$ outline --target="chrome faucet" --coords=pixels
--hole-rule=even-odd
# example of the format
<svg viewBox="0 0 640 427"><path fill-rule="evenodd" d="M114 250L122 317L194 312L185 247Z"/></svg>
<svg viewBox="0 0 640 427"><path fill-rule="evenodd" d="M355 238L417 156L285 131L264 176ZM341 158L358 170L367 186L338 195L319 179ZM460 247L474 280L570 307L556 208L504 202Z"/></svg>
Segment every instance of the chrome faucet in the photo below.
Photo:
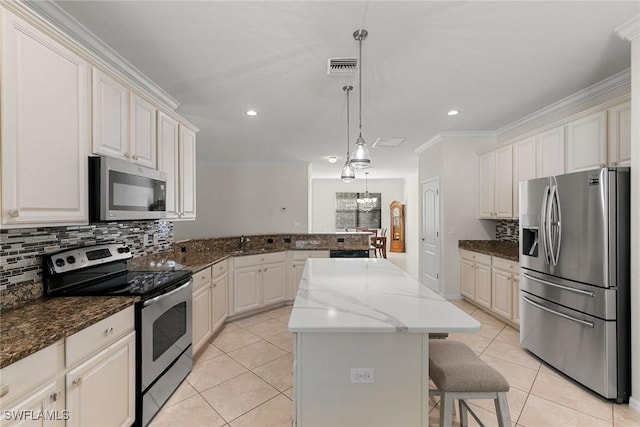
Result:
<svg viewBox="0 0 640 427"><path fill-rule="evenodd" d="M240 238L240 250L243 251L246 249L244 247L246 243L250 241L251 240L243 235Z"/></svg>

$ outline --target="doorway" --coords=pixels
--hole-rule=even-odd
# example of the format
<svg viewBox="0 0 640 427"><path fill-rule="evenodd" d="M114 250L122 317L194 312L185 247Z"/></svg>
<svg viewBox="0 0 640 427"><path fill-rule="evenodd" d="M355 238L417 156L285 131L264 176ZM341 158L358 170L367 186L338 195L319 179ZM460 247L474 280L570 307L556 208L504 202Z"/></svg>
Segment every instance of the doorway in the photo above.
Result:
<svg viewBox="0 0 640 427"><path fill-rule="evenodd" d="M421 191L422 203L421 254L421 282L434 291L440 294L440 281L439 277L440 263L439 197L439 177L433 177L422 183Z"/></svg>

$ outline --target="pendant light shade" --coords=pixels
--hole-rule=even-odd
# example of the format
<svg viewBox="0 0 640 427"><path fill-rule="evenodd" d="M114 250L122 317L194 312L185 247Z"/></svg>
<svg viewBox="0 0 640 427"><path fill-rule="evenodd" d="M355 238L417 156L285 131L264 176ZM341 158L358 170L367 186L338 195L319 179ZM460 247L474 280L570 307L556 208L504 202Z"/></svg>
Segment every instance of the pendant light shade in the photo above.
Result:
<svg viewBox="0 0 640 427"><path fill-rule="evenodd" d="M351 164L349 148L349 94L353 87L354 86L344 86L343 90L346 94L346 104L347 118L346 122L347 126L346 131L346 136L347 146L346 159L341 175L341 180L346 183L351 182L355 179L355 172Z"/></svg>
<svg viewBox="0 0 640 427"><path fill-rule="evenodd" d="M365 168L370 166L371 162L368 149L364 138L362 135L362 41L367 38L368 33L365 29L355 30L353 34L354 39L359 42L359 57L358 61L359 79L359 135L356 144L356 150L353 159L351 159L351 164L354 168L359 169Z"/></svg>

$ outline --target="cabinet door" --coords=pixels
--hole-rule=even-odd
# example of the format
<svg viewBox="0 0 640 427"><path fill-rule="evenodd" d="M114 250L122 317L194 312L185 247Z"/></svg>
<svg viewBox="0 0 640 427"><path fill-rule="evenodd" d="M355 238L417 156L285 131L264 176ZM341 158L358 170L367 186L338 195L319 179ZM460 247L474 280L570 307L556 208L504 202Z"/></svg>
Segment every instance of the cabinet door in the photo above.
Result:
<svg viewBox="0 0 640 427"><path fill-rule="evenodd" d="M608 110L608 124L609 134L608 138L609 156L609 166L629 166L631 161L631 107L630 102L628 102L612 108Z"/></svg>
<svg viewBox="0 0 640 427"><path fill-rule="evenodd" d="M158 112L158 128L157 132L158 142L158 169L167 174L166 193L166 201L167 219L173 219L178 218L179 206L179 164L178 131L178 122L161 112Z"/></svg>
<svg viewBox="0 0 640 427"><path fill-rule="evenodd" d="M135 331L128 335L86 361L66 374L67 409L70 415L67 426L129 426L134 422L135 416Z"/></svg>
<svg viewBox="0 0 640 427"><path fill-rule="evenodd" d="M512 315L512 273L494 268L492 270L492 288L491 309L499 315L508 319L511 319Z"/></svg>
<svg viewBox="0 0 640 427"><path fill-rule="evenodd" d="M520 278L518 274L514 274L512 284L513 282L512 303L512 315L511 320L515 323L519 325L520 324L519 320L520 308Z"/></svg>
<svg viewBox="0 0 640 427"><path fill-rule="evenodd" d="M543 133L536 137L537 153L537 177L543 177L560 175L565 173L565 128L562 126Z"/></svg>
<svg viewBox="0 0 640 427"><path fill-rule="evenodd" d="M262 287L263 303L265 306L284 301L285 299L285 272L284 263L275 263L271 264L266 264L262 269Z"/></svg>
<svg viewBox="0 0 640 427"><path fill-rule="evenodd" d="M214 280L212 285L213 289L213 314L212 318L213 326L213 332L219 329L224 323L228 315L228 277L227 273L225 273Z"/></svg>
<svg viewBox="0 0 640 427"><path fill-rule="evenodd" d="M64 425L64 417L67 413L64 409L64 396L61 390L58 389L54 380L52 380L43 386L30 393L13 406L9 408L3 407L4 413L2 426L14 426L23 425L48 427L51 426L60 426ZM44 417L38 419L25 421L20 419L20 415L33 414L52 414L54 410L59 412L56 413L58 420L49 420ZM8 415L11 419L7 419Z"/></svg>
<svg viewBox="0 0 640 427"><path fill-rule="evenodd" d="M155 169L157 167L156 122L156 108L151 104L138 96L134 93L130 93L130 161L134 163Z"/></svg>
<svg viewBox="0 0 640 427"><path fill-rule="evenodd" d="M129 89L114 79L94 67L92 79L92 104L93 134L92 149L93 153L126 160L129 156L129 130L128 126L129 114Z"/></svg>
<svg viewBox="0 0 640 427"><path fill-rule="evenodd" d="M607 166L607 112L603 111L575 121L571 122L567 125L567 159L566 172L568 173L583 170L587 170Z"/></svg>
<svg viewBox="0 0 640 427"><path fill-rule="evenodd" d="M494 155L495 167L495 183L494 210L495 216L499 218L509 218L513 217L513 185L512 162L512 146L510 145L495 151Z"/></svg>
<svg viewBox="0 0 640 427"><path fill-rule="evenodd" d="M513 168L514 172L513 187L513 216L517 218L519 215L519 182L536 178L536 141L534 137L532 137L514 144L513 151Z"/></svg>
<svg viewBox="0 0 640 427"><path fill-rule="evenodd" d="M292 267L291 282L291 289L290 294L288 298L294 300L297 294L302 276L304 271L305 263L293 263Z"/></svg>
<svg viewBox="0 0 640 427"><path fill-rule="evenodd" d="M82 224L88 222L87 199L87 159L90 142L89 127L89 66L83 59L4 9L0 9L2 16L2 39L1 67L2 80L1 107L1 146L2 202L1 216L4 226Z"/></svg>
<svg viewBox="0 0 640 427"><path fill-rule="evenodd" d="M479 216L482 218L494 218L494 153L492 152L479 157Z"/></svg>
<svg viewBox="0 0 640 427"><path fill-rule="evenodd" d="M197 352L207 341L211 336L213 332L213 324L212 317L213 313L212 306L213 301L212 292L212 286L210 281L205 287L201 288L193 294L192 315L192 331L193 353Z"/></svg>
<svg viewBox="0 0 640 427"><path fill-rule="evenodd" d="M461 260L461 294L466 297L475 300L475 266L473 261L463 258Z"/></svg>
<svg viewBox="0 0 640 427"><path fill-rule="evenodd" d="M491 308L491 267L487 265L476 263L475 266L475 300L478 304L487 308Z"/></svg>
<svg viewBox="0 0 640 427"><path fill-rule="evenodd" d="M195 219L196 215L196 163L195 159L196 153L196 137L194 132L184 126L180 126L179 134L180 184L180 217L183 219Z"/></svg>
<svg viewBox="0 0 640 427"><path fill-rule="evenodd" d="M261 271L262 267L256 266L237 268L234 272L233 293L234 291L234 314L256 309L261 307Z"/></svg>

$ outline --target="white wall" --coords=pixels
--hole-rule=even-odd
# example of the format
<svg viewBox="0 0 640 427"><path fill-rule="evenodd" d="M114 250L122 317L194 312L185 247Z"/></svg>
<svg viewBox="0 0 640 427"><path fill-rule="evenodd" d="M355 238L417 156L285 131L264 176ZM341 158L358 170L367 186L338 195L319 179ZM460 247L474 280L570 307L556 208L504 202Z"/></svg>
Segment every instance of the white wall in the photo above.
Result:
<svg viewBox="0 0 640 427"><path fill-rule="evenodd" d="M310 232L335 232L335 198L336 192L365 192L365 182L363 174L358 174L358 178L354 181L350 183L344 183L339 179L313 179L311 197L312 212L311 216L312 220ZM406 205L405 194L405 184L404 179L368 179L368 188L370 193L382 193L381 210L382 228L389 228L389 205L393 200L397 200Z"/></svg>
<svg viewBox="0 0 640 427"><path fill-rule="evenodd" d="M298 166L286 165L264 165L248 164L212 166L197 164L197 220L188 222L174 222L174 239L179 240L191 238L237 236L244 234L288 233L305 233L308 229L308 168L306 164Z"/></svg>
<svg viewBox="0 0 640 427"><path fill-rule="evenodd" d="M408 256L412 256L417 259L419 252L420 233L418 220L419 216L419 196L418 173L417 171L405 179L405 185L404 200L406 200L405 207L405 250Z"/></svg>

